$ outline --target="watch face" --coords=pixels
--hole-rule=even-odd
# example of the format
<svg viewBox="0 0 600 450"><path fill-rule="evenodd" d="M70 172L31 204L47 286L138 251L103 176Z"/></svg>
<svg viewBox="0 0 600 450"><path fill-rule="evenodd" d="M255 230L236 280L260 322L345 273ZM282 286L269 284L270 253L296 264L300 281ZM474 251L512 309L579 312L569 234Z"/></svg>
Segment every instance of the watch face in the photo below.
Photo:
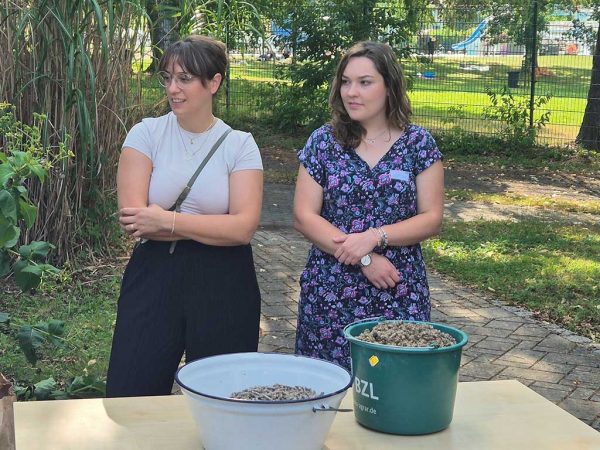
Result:
<svg viewBox="0 0 600 450"><path fill-rule="evenodd" d="M371 257L368 253L367 255L363 256L360 261L361 265L364 267L368 266L371 262Z"/></svg>

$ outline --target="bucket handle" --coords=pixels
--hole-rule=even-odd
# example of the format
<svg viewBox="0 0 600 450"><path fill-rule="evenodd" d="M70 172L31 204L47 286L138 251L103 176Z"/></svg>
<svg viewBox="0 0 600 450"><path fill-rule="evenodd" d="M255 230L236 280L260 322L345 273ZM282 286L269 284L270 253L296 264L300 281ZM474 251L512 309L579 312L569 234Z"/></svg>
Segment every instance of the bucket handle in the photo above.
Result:
<svg viewBox="0 0 600 450"><path fill-rule="evenodd" d="M319 412L352 412L353 410L354 409L336 408L332 407L328 405L321 404L320 407L313 406L312 410L314 413Z"/></svg>

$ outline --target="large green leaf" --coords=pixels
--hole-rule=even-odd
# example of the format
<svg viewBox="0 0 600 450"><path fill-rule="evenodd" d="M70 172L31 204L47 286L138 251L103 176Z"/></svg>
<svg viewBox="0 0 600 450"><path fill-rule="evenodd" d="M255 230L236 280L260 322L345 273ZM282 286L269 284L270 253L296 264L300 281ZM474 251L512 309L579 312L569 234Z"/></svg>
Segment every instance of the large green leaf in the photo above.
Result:
<svg viewBox="0 0 600 450"><path fill-rule="evenodd" d="M4 164L0 164L0 187L3 187L7 185L8 180L10 180L14 175L14 171L12 167L8 164L2 163Z"/></svg>
<svg viewBox="0 0 600 450"><path fill-rule="evenodd" d="M29 165L29 168L34 175L42 182L44 181L46 173L46 170L39 163L35 162L34 162Z"/></svg>
<svg viewBox="0 0 600 450"><path fill-rule="evenodd" d="M28 203L28 202L20 198L19 203L19 210L23 218L28 229L32 227L37 217L37 207Z"/></svg>
<svg viewBox="0 0 600 450"><path fill-rule="evenodd" d="M38 262L43 261L47 257L48 253L53 247L51 244L43 241L34 241L29 244L21 246L18 251L22 258Z"/></svg>
<svg viewBox="0 0 600 450"><path fill-rule="evenodd" d="M10 264L11 260L9 255L7 251L0 250L0 277L4 276L10 272Z"/></svg>
<svg viewBox="0 0 600 450"><path fill-rule="evenodd" d="M14 385L13 387L15 395L19 401L25 401L31 399L33 390L33 386L31 385L26 386L18 385Z"/></svg>
<svg viewBox="0 0 600 450"><path fill-rule="evenodd" d="M14 225L17 224L17 206L16 202L14 198L9 191L5 190L0 190L0 212L4 217L6 219Z"/></svg>
<svg viewBox="0 0 600 450"><path fill-rule="evenodd" d="M20 235L20 229L12 224L8 221L0 214L0 248L10 248L14 247L17 243Z"/></svg>
<svg viewBox="0 0 600 450"><path fill-rule="evenodd" d="M32 327L37 330L42 331L46 333L45 340L49 342L56 347L63 348L65 343L63 338L61 337L64 333L64 328L65 324L64 321L53 319L46 322L41 322Z"/></svg>
<svg viewBox="0 0 600 450"><path fill-rule="evenodd" d="M27 261L20 259L16 261L13 267L13 271L16 273L22 270L30 264Z"/></svg>
<svg viewBox="0 0 600 450"><path fill-rule="evenodd" d="M104 397L106 392L106 382L97 376L89 375L77 376L70 382L66 390L70 398L87 398Z"/></svg>
<svg viewBox="0 0 600 450"><path fill-rule="evenodd" d="M59 336L63 336L64 330L65 322L60 320L53 319L48 322L48 332L53 335Z"/></svg>
<svg viewBox="0 0 600 450"><path fill-rule="evenodd" d="M36 350L42 345L45 340L43 334L38 330L28 325L23 325L19 330L17 336L19 345L28 361L33 365L35 365L37 361L37 355Z"/></svg>
<svg viewBox="0 0 600 450"><path fill-rule="evenodd" d="M50 395L50 398L54 400L66 400L70 398L68 394L64 391L60 390L53 390Z"/></svg>
<svg viewBox="0 0 600 450"><path fill-rule="evenodd" d="M50 397L52 392L56 389L57 385L56 381L52 378L49 378L34 384L34 395L37 400L48 400Z"/></svg>
<svg viewBox="0 0 600 450"><path fill-rule="evenodd" d="M43 274L49 273L56 274L60 273L60 270L57 268L49 264L38 264L38 266L42 271Z"/></svg>
<svg viewBox="0 0 600 450"><path fill-rule="evenodd" d="M14 166L21 167L26 165L29 158L29 156L26 152L20 151L13 151L12 154L11 158L13 162Z"/></svg>
<svg viewBox="0 0 600 450"><path fill-rule="evenodd" d="M7 313L0 312L0 324L3 323L8 323L10 320L10 315Z"/></svg>
<svg viewBox="0 0 600 450"><path fill-rule="evenodd" d="M37 265L28 265L18 272L15 269L15 281L17 285L21 290L25 292L37 287L40 284L43 271L41 267Z"/></svg>

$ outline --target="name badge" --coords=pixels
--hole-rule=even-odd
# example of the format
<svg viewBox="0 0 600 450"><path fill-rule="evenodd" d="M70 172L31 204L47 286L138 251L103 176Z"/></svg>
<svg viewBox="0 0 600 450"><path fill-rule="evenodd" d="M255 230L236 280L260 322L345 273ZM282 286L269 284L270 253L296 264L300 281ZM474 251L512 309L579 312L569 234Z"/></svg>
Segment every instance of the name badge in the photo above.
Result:
<svg viewBox="0 0 600 450"><path fill-rule="evenodd" d="M391 170L390 173L390 177L394 180L405 181L409 181L410 177L409 172L401 170Z"/></svg>

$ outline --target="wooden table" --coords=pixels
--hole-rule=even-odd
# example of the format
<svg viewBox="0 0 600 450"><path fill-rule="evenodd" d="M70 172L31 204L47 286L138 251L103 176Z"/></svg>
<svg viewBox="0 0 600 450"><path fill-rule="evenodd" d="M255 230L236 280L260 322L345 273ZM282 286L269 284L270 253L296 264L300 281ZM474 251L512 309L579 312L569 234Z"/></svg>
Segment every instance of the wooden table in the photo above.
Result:
<svg viewBox="0 0 600 450"><path fill-rule="evenodd" d="M338 413L325 444L324 450L400 450L404 449L519 450L600 450L600 433L528 388L516 381L485 381L479 382L459 383L453 421L449 428L439 433L421 436L396 436L370 431L357 424L352 413ZM41 449L81 450L102 449L200 449L201 445L191 414L182 396L53 401L20 403L14 404L16 443L17 450ZM348 392L341 407L352 407L352 393ZM265 443L265 450L276 449L276 444Z"/></svg>

